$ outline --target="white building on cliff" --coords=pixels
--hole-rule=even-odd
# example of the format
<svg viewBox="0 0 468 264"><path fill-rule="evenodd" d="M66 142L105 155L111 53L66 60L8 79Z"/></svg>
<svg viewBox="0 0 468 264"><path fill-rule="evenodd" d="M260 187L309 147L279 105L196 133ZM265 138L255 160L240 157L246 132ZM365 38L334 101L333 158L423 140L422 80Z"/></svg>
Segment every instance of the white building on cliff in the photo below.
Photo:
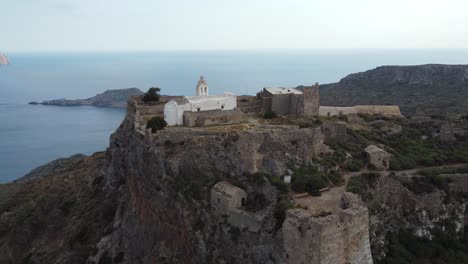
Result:
<svg viewBox="0 0 468 264"><path fill-rule="evenodd" d="M164 106L164 118L169 126L180 125L186 125L199 122L201 126L203 122L209 114L211 120L210 124L219 123L223 121L228 122L230 116L234 113L229 111L237 109L237 99L236 95L228 93L221 95L210 96L209 93L208 86L203 76L201 76L196 87L196 92L197 96L184 96L184 97L171 100ZM198 115L194 114L184 116L184 112L200 112ZM192 120L187 120L187 118L194 119ZM238 114L237 110L235 114Z"/></svg>

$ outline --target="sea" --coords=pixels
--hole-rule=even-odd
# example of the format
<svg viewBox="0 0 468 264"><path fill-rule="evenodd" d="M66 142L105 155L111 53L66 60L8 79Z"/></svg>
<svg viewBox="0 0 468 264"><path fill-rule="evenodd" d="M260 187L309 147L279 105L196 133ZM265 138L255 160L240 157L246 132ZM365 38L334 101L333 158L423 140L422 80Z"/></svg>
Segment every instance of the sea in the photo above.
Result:
<svg viewBox="0 0 468 264"><path fill-rule="evenodd" d="M337 82L346 75L371 69L383 65L413 65L434 63L447 64L468 64L468 49L375 50L371 49L343 50L322 49L314 50L172 51L137 52L63 53L6 53L12 64L0 67L0 183L10 182L22 176L36 167L55 159L79 153L90 155L97 151L104 151L109 144L109 137L120 124L125 114L125 109L121 109L85 106L77 107L68 107L31 105L27 102L64 98L71 99L91 97L106 90L135 87L145 90L154 86L160 87L165 95L194 95L195 87L200 75L204 75L212 94L230 92L240 95L249 94L253 95L264 87L271 86L294 87L300 85L310 85L316 82L323 83Z"/></svg>

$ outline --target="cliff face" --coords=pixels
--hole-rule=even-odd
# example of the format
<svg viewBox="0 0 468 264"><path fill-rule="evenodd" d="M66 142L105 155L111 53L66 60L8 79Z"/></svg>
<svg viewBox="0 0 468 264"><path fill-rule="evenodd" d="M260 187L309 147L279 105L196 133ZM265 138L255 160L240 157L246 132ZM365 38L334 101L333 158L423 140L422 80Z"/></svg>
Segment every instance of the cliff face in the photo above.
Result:
<svg viewBox="0 0 468 264"><path fill-rule="evenodd" d="M367 180L367 188L359 192L369 210L370 217L369 222L370 238L374 260L385 260L389 247L388 237L402 232L410 233L419 238L429 240L436 238L436 235L441 233L448 234L454 238L463 235L467 213L465 210L466 203L466 199L454 199L454 193L449 194L448 190L435 188L431 190L424 190L424 185L423 181L418 182L410 176L382 176L375 179Z"/></svg>
<svg viewBox="0 0 468 264"><path fill-rule="evenodd" d="M321 86L321 104L333 106L346 106L375 104L379 105L384 104L398 105L404 114L414 114L417 112L425 114L438 114L447 112L454 114L466 113L468 109L464 102L468 99L468 65L422 65L420 66L384 66L361 73L351 74L341 80L340 82Z"/></svg>
<svg viewBox="0 0 468 264"><path fill-rule="evenodd" d="M114 225L114 232L103 238L99 244L99 251L92 259L99 264L104 255L113 258L123 252L125 263L268 263L279 262L282 257L273 213L278 194L275 188L268 184L261 187L253 183L249 173L264 170L278 175L285 172L288 164L303 165L317 155L321 148L323 139L318 129L292 129L279 126L253 130L246 128L235 131L230 131L188 130L184 128L170 128L155 135L143 135L135 131L134 122L134 113L129 112L121 127L111 138L111 145L107 153L108 157L106 182L108 190L119 190L122 194ZM223 180L234 181L250 194L262 194L266 199L250 212L261 223L259 231L253 232L236 227L226 222L224 217L215 215L210 208L209 199L210 188L217 182ZM302 142L296 146L290 142Z"/></svg>

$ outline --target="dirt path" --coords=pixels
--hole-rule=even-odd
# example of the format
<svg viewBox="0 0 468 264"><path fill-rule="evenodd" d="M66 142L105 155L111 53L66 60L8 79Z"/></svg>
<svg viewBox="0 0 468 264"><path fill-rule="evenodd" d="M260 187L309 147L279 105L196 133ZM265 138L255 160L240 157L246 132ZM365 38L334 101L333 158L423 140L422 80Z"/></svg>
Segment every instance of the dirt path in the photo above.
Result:
<svg viewBox="0 0 468 264"><path fill-rule="evenodd" d="M407 170L399 171L370 171L366 169L356 172L347 172L342 175L345 181L344 185L331 188L327 191L322 192L322 195L317 197L309 195L296 194L293 199L295 204L301 207L306 208L311 211L313 215L319 215L325 212L335 213L340 210L341 197L346 190L348 184L351 177L365 173L371 172L374 173L378 173L383 176L387 176L394 172L396 175L401 176L410 175L416 173L421 170L429 169L450 168L457 168L461 167L468 166L468 163L461 163L457 164L454 164L437 166L423 167Z"/></svg>

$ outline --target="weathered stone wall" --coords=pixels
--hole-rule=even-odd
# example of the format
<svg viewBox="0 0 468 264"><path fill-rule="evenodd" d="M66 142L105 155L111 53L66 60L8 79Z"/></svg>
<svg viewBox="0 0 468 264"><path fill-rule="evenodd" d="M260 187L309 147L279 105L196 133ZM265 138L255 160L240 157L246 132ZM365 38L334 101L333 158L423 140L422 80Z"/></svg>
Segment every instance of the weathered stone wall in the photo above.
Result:
<svg viewBox="0 0 468 264"><path fill-rule="evenodd" d="M244 113L260 113L262 110L262 106L263 102L259 97L249 96L238 96L237 99L237 105L238 109L242 111Z"/></svg>
<svg viewBox="0 0 468 264"><path fill-rule="evenodd" d="M319 111L319 116L334 116L355 114L370 115L381 115L387 117L393 118L397 118L402 117L402 115L398 106L386 105L356 105L358 106L346 107L324 106L320 106Z"/></svg>
<svg viewBox="0 0 468 264"><path fill-rule="evenodd" d="M369 222L367 208L360 206L353 206L353 207L345 209L336 214L320 217L315 217L308 211L301 209L297 209L289 210L285 221L282 228L283 246L285 253L285 263L292 264L312 263L323 264L373 264L370 248L368 222Z"/></svg>
<svg viewBox="0 0 468 264"><path fill-rule="evenodd" d="M345 122L330 122L326 123L321 126L322 132L325 138L325 141L327 144L339 142L346 142L347 136L347 123Z"/></svg>
<svg viewBox="0 0 468 264"><path fill-rule="evenodd" d="M331 116L347 115L352 114L358 114L358 110L354 107L344 107L324 106L320 106L319 111L319 115L324 117Z"/></svg>
<svg viewBox="0 0 468 264"><path fill-rule="evenodd" d="M184 125L189 127L200 126L204 126L226 124L230 124L239 123L243 121L243 115L240 110L234 109L236 110L218 110L195 112L184 112Z"/></svg>
<svg viewBox="0 0 468 264"><path fill-rule="evenodd" d="M402 115L398 106L394 105L358 105L354 106L357 110L359 114L370 115L375 115L373 114L389 117L402 117Z"/></svg>
<svg viewBox="0 0 468 264"><path fill-rule="evenodd" d="M276 94L272 96L272 111L277 114L280 115L290 114L291 94Z"/></svg>
<svg viewBox="0 0 468 264"><path fill-rule="evenodd" d="M303 114L306 116L318 116L319 114L320 101L319 88L318 84L310 87L304 87L303 92Z"/></svg>

